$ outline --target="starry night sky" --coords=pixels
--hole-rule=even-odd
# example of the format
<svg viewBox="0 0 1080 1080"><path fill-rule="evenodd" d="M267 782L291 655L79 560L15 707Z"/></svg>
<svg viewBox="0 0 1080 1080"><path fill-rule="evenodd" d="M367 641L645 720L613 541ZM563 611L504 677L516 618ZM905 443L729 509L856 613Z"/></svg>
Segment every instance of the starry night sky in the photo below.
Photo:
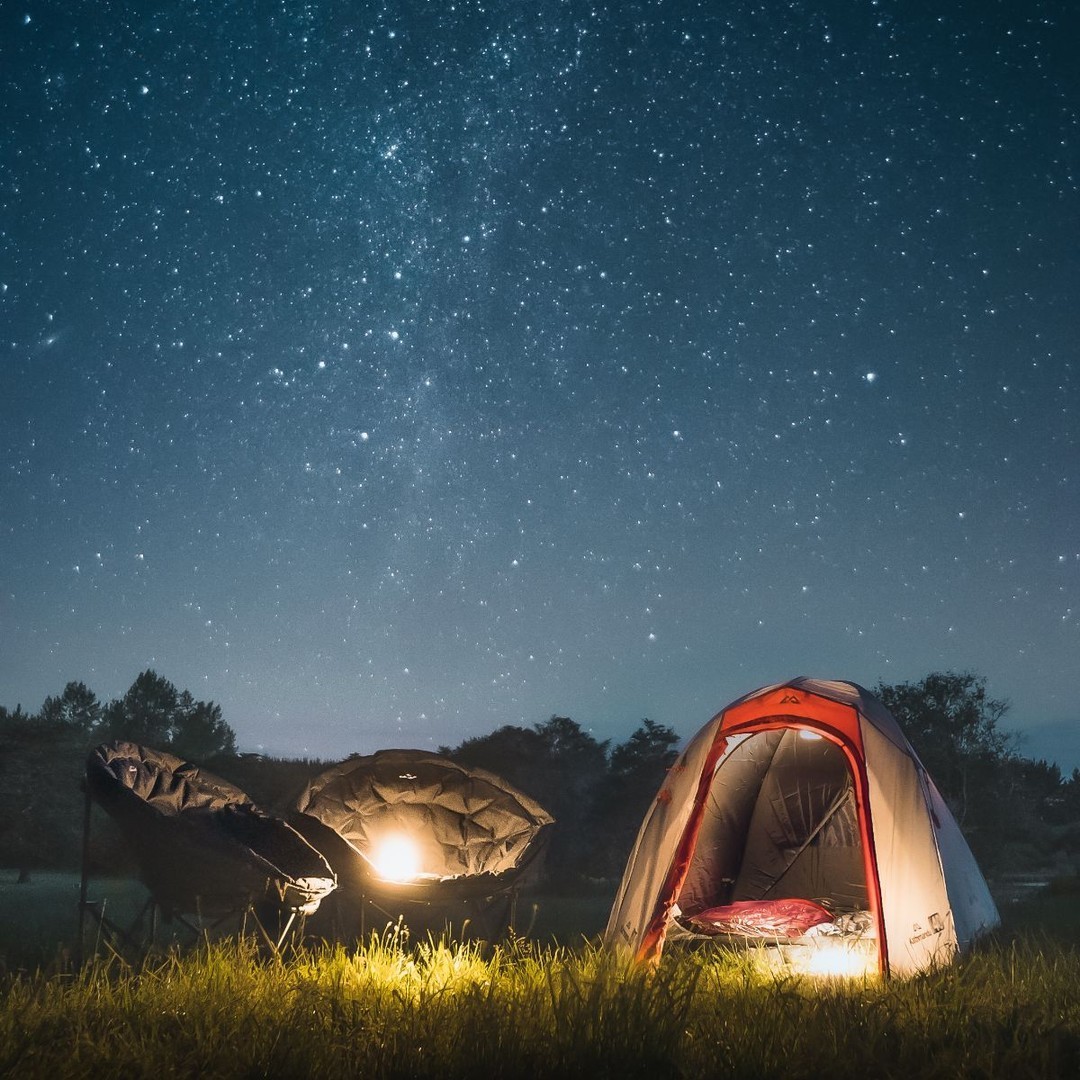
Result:
<svg viewBox="0 0 1080 1080"><path fill-rule="evenodd" d="M1077 425L1080 286L1080 6L1069 0L867 0L662 2L519 0L27 3L0 15L4 132L0 154L0 704L33 708L77 678L108 700L147 667L222 707L244 750L336 757L391 746L433 746L560 714L619 742L646 716L689 736L733 697L798 673L872 684L918 679L934 670L974 671L1012 705L1007 724L1028 732L1023 752L1080 765L1080 517Z"/></svg>

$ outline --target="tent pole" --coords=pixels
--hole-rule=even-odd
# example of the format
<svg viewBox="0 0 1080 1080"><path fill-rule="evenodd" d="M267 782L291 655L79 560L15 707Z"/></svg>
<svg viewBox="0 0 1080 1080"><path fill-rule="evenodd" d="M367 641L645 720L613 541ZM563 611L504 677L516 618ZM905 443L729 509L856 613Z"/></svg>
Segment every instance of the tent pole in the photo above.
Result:
<svg viewBox="0 0 1080 1080"><path fill-rule="evenodd" d="M852 786L846 786L844 790L837 798L822 819L795 853L783 870L764 891L759 899L765 899L787 874L798 859L814 840L843 805L849 796L853 794Z"/></svg>

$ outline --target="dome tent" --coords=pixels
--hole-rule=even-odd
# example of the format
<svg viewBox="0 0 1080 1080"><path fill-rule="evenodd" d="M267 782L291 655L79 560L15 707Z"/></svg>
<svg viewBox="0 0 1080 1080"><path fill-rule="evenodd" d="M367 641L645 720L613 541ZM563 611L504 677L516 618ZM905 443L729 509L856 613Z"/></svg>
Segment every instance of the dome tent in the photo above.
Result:
<svg viewBox="0 0 1080 1080"><path fill-rule="evenodd" d="M1000 920L987 885L950 811L891 714L867 691L852 683L800 678L754 691L723 709L693 738L676 761L640 829L609 918L604 940L630 949L641 962L658 959L666 939L758 937L793 946L783 954L798 961L842 947L866 958L864 969L905 976L953 958Z"/></svg>
<svg viewBox="0 0 1080 1080"><path fill-rule="evenodd" d="M327 857L340 882L334 905L339 923L334 935L355 935L370 927L402 919L414 934L467 927L472 936L493 937L506 930L512 921L513 897L545 847L546 828L554 820L538 803L496 775L426 751L386 749L369 756L354 756L313 778L297 799L288 821Z"/></svg>

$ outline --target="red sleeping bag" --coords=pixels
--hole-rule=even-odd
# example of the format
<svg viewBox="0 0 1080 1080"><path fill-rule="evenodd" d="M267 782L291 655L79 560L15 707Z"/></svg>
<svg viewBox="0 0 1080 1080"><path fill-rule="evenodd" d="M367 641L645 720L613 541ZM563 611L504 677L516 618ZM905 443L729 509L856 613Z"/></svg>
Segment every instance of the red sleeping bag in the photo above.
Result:
<svg viewBox="0 0 1080 1080"><path fill-rule="evenodd" d="M813 926L832 921L833 917L827 909L813 901L795 898L739 901L726 905L706 909L691 916L688 920L696 931L712 934L722 933L757 938L796 938L802 936Z"/></svg>

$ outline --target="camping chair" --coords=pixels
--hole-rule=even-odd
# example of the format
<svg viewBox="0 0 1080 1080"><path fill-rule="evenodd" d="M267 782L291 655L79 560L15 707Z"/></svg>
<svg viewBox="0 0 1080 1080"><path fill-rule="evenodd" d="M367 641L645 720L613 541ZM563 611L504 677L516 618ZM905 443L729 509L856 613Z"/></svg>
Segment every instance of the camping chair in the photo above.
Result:
<svg viewBox="0 0 1080 1080"><path fill-rule="evenodd" d="M367 757L355 756L314 777L301 794L287 820L325 855L338 876L339 888L332 903L335 925L325 929L329 937L361 940L368 930L404 924L412 935L448 935L493 941L514 928L518 892L538 866L553 818L536 802L487 770L465 767L445 757L417 750L384 750Z"/></svg>
<svg viewBox="0 0 1080 1080"><path fill-rule="evenodd" d="M98 747L89 754L86 771L86 809L80 901L80 945L87 914L96 921L107 943L120 954L138 953L155 944L159 914L180 934L195 938L254 928L272 951L278 951L298 918L311 914L337 884L332 870L320 853L283 820L259 808L240 789L177 756L121 740ZM107 917L102 904L88 899L90 812L95 801L115 820L137 864L139 876L150 894L142 908L127 927Z"/></svg>

